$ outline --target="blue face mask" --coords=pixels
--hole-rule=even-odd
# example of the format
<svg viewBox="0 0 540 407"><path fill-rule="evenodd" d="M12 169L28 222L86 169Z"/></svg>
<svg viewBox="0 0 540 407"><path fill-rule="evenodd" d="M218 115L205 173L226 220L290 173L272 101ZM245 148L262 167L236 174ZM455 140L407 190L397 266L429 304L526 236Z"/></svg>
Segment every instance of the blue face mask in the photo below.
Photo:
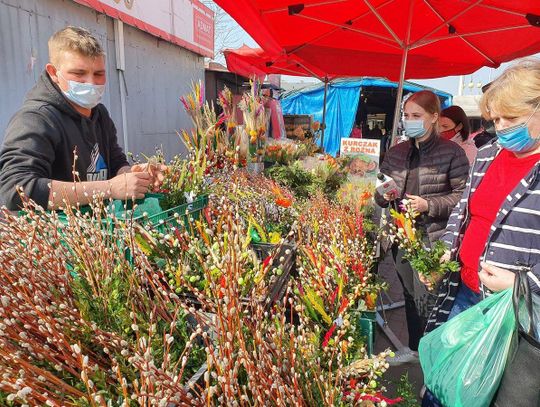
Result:
<svg viewBox="0 0 540 407"><path fill-rule="evenodd" d="M536 113L539 105L538 104L534 111L525 122L496 132L499 144L505 149L514 152L526 152L532 150L537 145L540 140L532 137L531 136L527 125L532 116Z"/></svg>
<svg viewBox="0 0 540 407"><path fill-rule="evenodd" d="M422 120L404 120L403 122L404 126L404 130L407 137L412 138L417 138L421 137L426 134L426 130L424 127L424 121Z"/></svg>
<svg viewBox="0 0 540 407"><path fill-rule="evenodd" d="M68 80L59 72L56 74L68 82L68 90L62 93L72 102L86 109L91 109L100 103L105 89L105 85L97 85L89 83L84 83Z"/></svg>

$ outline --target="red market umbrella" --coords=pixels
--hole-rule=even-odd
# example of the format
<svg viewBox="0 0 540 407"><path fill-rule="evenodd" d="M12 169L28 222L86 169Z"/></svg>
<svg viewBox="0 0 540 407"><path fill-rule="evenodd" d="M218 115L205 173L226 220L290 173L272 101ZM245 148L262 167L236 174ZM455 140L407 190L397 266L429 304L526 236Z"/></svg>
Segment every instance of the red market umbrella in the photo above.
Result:
<svg viewBox="0 0 540 407"><path fill-rule="evenodd" d="M326 112L326 102L328 86L329 81L336 76L322 71L316 67L312 66L294 55L289 56L283 53L276 54L259 48L251 48L245 45L235 50L228 49L224 51L228 70L243 76L250 77L255 76L262 80L266 74L285 74L285 75L314 77L324 82L325 86L324 90L322 123L321 146L323 146L324 140Z"/></svg>
<svg viewBox="0 0 540 407"><path fill-rule="evenodd" d="M250 77L254 75L260 78L268 74L278 74L307 77L315 77L322 81L326 78L331 79L334 75L322 71L299 58L293 55L289 56L285 54L274 54L266 51L260 48L251 48L245 45L237 49L228 49L224 51L226 61L228 70L246 77Z"/></svg>
<svg viewBox="0 0 540 407"><path fill-rule="evenodd" d="M540 52L540 0L534 0L341 0L214 0L226 11L267 51L297 57L323 71L342 76L384 76L401 84L405 78L430 78L471 73L483 66L497 67L503 62ZM397 101L401 100L402 90L400 85Z"/></svg>

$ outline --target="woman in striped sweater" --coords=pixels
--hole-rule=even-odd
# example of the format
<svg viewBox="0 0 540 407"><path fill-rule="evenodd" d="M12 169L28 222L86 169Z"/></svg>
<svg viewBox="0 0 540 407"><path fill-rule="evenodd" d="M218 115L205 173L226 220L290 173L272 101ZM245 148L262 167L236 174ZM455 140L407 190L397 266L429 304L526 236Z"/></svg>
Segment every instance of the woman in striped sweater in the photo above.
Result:
<svg viewBox="0 0 540 407"><path fill-rule="evenodd" d="M459 260L462 266L460 274L455 273L442 282L438 300L425 330L430 331L444 322L477 303L489 293L500 291L513 286L516 270L527 266L530 286L534 296L540 295L540 60L529 59L521 62L505 71L489 88L483 96L480 105L484 118L493 120L498 137L479 151L468 181L463 197L450 216L446 231L442 238L449 248L450 257ZM500 406L508 405L521 406L525 400L540 400L540 370L537 365L534 372L528 375L535 385L523 379L526 386L512 385L511 393ZM422 406L439 406L428 391Z"/></svg>

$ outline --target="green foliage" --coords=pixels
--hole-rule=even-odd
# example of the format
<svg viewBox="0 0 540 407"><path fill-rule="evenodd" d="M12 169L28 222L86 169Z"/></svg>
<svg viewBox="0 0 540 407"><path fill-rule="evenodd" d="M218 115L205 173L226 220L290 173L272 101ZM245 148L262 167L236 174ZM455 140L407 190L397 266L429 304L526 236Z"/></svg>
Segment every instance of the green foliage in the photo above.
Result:
<svg viewBox="0 0 540 407"><path fill-rule="evenodd" d="M347 179L347 174L345 170L338 165L326 163L319 166L313 171L306 171L298 160L292 164L284 166L277 165L270 168L265 171L267 175L276 181L292 190L297 198L306 199L314 195L321 190L328 198L332 199L341 186Z"/></svg>
<svg viewBox="0 0 540 407"><path fill-rule="evenodd" d="M143 295L146 291L145 287L141 286L139 278L134 274L134 270L123 262L119 262L109 276L105 273L93 282L82 276L90 273L84 273L84 264L74 267L74 273L81 272L81 276L76 276L72 281L74 299L83 319L94 322L96 327L104 331L116 333L129 342L133 343L137 342L137 336L133 329L131 324L137 324L141 332L148 332L152 323L156 324L155 338L163 338L165 334L170 333L170 323L163 320L152 320L150 315L154 307L150 293ZM175 322L175 329L171 332L175 339L168 351L168 356L173 363L180 359L193 329L192 324L188 323L185 316L181 313ZM194 347L186 369L188 374L194 373L206 359L206 355L202 347ZM164 353L163 343L159 339L152 342L152 352L156 365L163 363ZM103 350L93 344L93 332L88 332L83 342L98 355ZM102 388L106 388L106 377L99 378L94 375L91 379ZM123 371L126 376L130 378L130 369L126 367ZM174 312L173 305L170 303L168 312ZM78 386L76 381L73 385L84 391L84 386ZM118 361L122 366L123 360L119 357ZM70 383L69 378L64 378L66 382Z"/></svg>
<svg viewBox="0 0 540 407"><path fill-rule="evenodd" d="M10 407L15 405L12 401L8 401L7 397L8 397L9 394L5 392L0 391L0 405Z"/></svg>
<svg viewBox="0 0 540 407"><path fill-rule="evenodd" d="M207 164L205 159L195 159L187 160L176 155L168 165L160 192L163 192L165 196L161 203L162 209L169 209L187 203L189 194L193 198L201 195L205 192L204 187L204 178Z"/></svg>
<svg viewBox="0 0 540 407"><path fill-rule="evenodd" d="M436 241L429 250L421 248L413 252L407 251L404 257L408 260L414 269L419 273L426 276L433 275L431 274L443 275L449 272L458 272L460 268L459 262L453 261L445 262L441 263L441 259L447 249L442 241Z"/></svg>
<svg viewBox="0 0 540 407"><path fill-rule="evenodd" d="M404 373L401 377L397 389L397 395L403 400L396 405L399 407L418 407L419 405L413 386L409 380L408 373Z"/></svg>
<svg viewBox="0 0 540 407"><path fill-rule="evenodd" d="M321 190L327 197L332 198L346 180L348 176L347 172L340 166L327 163L316 168L315 173L315 179L314 186L316 190Z"/></svg>
<svg viewBox="0 0 540 407"><path fill-rule="evenodd" d="M302 198L307 199L313 191L313 185L315 181L315 176L311 173L305 170L298 161L290 165L284 166L274 166L266 170L266 174L282 185L286 186L292 190L297 198Z"/></svg>
<svg viewBox="0 0 540 407"><path fill-rule="evenodd" d="M132 320L130 316L131 309L128 308L129 303L128 298L130 287L130 282L126 280L121 269L118 265L112 274L99 283L99 295L96 295L96 286L93 287L91 283L85 278L79 276L73 279L72 287L77 305L83 318L95 322L101 329L125 334L131 331ZM83 266L75 266L74 273L80 272Z"/></svg>

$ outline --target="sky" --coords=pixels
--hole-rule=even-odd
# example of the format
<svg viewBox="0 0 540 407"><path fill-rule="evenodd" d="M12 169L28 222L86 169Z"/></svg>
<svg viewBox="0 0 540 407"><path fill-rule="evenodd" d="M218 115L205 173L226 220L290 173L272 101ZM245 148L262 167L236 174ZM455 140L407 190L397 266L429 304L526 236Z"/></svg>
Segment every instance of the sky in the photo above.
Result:
<svg viewBox="0 0 540 407"><path fill-rule="evenodd" d="M499 76L510 63L505 63L496 69L484 67L472 74L462 76L464 85L462 95L477 95L481 94L481 87L489 82ZM459 95L459 88L460 76L450 76L441 78L424 80L416 80L413 78L407 78L407 80L423 85L438 89L455 95ZM230 48L238 48L244 44L253 47L258 47L257 43L229 16L227 23L234 35L227 41ZM312 78L305 78L283 75L281 80L289 82L311 82L315 83L319 81ZM221 55L215 58L224 64L224 57ZM540 57L540 53L535 56Z"/></svg>

